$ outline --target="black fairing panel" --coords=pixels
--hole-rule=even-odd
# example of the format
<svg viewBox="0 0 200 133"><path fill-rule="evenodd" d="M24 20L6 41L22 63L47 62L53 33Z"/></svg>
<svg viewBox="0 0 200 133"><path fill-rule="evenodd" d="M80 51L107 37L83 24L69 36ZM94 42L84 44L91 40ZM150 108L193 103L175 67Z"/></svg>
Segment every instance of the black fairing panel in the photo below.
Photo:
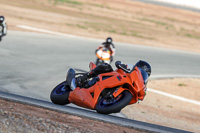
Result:
<svg viewBox="0 0 200 133"><path fill-rule="evenodd" d="M71 85L72 80L75 78L75 73L74 69L70 68L67 74L66 79L66 80L69 85Z"/></svg>

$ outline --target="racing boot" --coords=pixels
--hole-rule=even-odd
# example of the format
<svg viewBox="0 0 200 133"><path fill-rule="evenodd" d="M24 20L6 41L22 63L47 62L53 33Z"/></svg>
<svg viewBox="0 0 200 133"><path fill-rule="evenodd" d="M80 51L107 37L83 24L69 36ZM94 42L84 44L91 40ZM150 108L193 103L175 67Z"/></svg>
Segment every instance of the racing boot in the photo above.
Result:
<svg viewBox="0 0 200 133"><path fill-rule="evenodd" d="M87 79L97 76L97 75L94 70L91 70L91 71L84 74L83 75L76 78L76 85L82 88L83 87L89 86L87 84L88 79L87 81Z"/></svg>
<svg viewBox="0 0 200 133"><path fill-rule="evenodd" d="M85 81L86 83L88 76L87 78L87 74L88 73L84 74L83 75L76 78L76 85L81 88L84 87Z"/></svg>

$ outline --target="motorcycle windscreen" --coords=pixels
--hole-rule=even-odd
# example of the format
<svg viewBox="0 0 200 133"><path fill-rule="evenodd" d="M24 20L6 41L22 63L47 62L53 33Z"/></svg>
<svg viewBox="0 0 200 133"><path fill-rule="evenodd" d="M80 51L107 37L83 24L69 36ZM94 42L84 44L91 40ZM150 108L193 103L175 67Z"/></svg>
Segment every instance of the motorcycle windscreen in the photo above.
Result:
<svg viewBox="0 0 200 133"><path fill-rule="evenodd" d="M70 68L67 74L66 79L67 83L69 84L71 89L74 90L76 88L75 79L75 70L74 69Z"/></svg>

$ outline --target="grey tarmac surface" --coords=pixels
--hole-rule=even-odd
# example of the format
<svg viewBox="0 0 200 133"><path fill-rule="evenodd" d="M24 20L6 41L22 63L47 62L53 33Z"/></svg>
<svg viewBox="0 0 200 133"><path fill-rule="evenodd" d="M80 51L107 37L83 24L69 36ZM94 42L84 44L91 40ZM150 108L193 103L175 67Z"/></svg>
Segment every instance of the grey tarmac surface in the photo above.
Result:
<svg viewBox="0 0 200 133"><path fill-rule="evenodd" d="M188 6L184 5L186 6L182 5L175 4L168 2L159 1L153 0L135 0L138 1L147 3L152 4L163 6L165 6L169 7L182 9L187 10L198 12L200 12L200 9L198 8Z"/></svg>
<svg viewBox="0 0 200 133"><path fill-rule="evenodd" d="M96 59L94 52L95 50L104 40L92 39L80 37L51 35L31 32L8 31L8 35L0 42L0 91L16 94L20 95L44 100L49 101L50 92L57 84L65 80L65 78L67 71L70 67L85 71L89 71L88 65L90 61L95 61ZM159 48L136 45L114 42L116 46L116 56L114 57L114 61L120 60L125 63L132 64L136 63L140 59L148 61L152 67L152 75L151 79L157 78L174 77L200 77L200 73L199 69L200 63L200 54ZM114 62L111 64L115 70Z"/></svg>

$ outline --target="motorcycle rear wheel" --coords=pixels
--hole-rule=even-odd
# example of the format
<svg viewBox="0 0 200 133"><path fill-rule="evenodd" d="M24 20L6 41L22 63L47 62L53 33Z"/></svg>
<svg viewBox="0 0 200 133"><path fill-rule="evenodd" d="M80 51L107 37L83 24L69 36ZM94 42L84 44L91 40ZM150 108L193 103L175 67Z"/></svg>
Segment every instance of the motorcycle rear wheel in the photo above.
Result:
<svg viewBox="0 0 200 133"><path fill-rule="evenodd" d="M68 98L69 96L70 91L72 91L66 81L65 81L61 83L56 86L52 91L50 97L51 101L55 104L62 105L68 104L69 102Z"/></svg>
<svg viewBox="0 0 200 133"><path fill-rule="evenodd" d="M104 97L100 100L98 102L96 106L96 110L98 113L105 114L116 113L120 112L122 108L123 108L130 103L130 100L131 102L133 96L132 95L129 91L123 91L119 96L111 100L114 100L110 102L105 103L107 102L104 101L109 100Z"/></svg>

